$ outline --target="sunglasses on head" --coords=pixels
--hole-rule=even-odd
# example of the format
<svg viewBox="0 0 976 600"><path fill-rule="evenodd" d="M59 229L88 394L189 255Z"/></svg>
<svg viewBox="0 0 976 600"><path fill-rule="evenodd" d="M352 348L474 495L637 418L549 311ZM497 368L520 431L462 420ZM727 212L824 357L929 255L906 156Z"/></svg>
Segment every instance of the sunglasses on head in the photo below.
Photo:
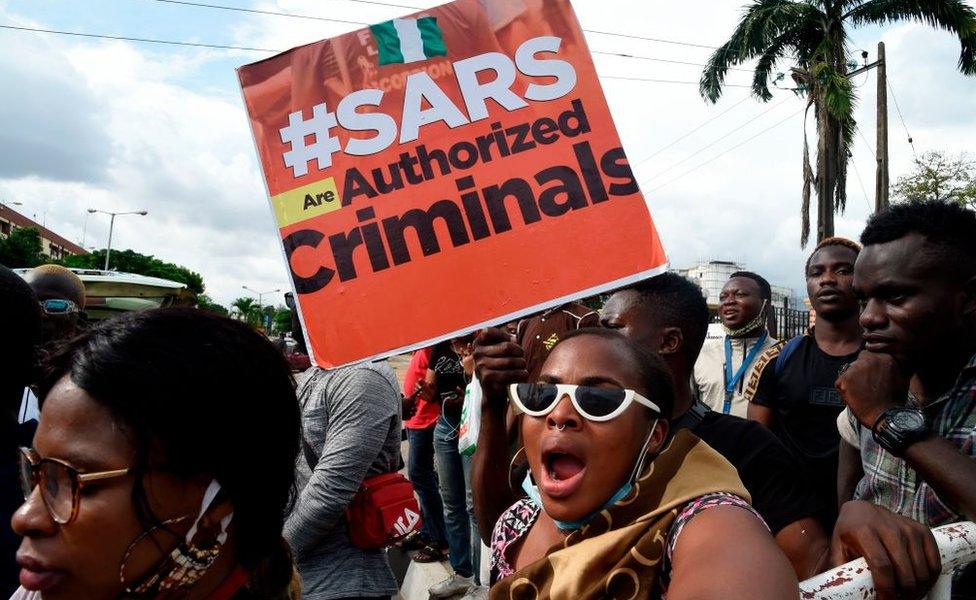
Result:
<svg viewBox="0 0 976 600"><path fill-rule="evenodd" d="M509 388L509 398L519 411L529 416L536 417L544 416L552 411L563 396L568 395L577 412L589 421L599 422L608 421L620 415L635 401L647 407L657 414L661 412L658 406L634 390L560 384L511 384Z"/></svg>
<svg viewBox="0 0 976 600"><path fill-rule="evenodd" d="M44 313L49 314L64 314L75 313L79 311L78 305L69 300L63 299L48 299L40 302L40 305Z"/></svg>

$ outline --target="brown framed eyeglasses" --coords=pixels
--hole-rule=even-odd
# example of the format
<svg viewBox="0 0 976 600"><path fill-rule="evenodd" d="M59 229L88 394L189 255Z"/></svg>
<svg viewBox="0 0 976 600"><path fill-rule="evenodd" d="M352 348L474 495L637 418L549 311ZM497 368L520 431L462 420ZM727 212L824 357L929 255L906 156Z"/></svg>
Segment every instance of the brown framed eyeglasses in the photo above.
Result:
<svg viewBox="0 0 976 600"><path fill-rule="evenodd" d="M20 461L20 478L25 501L29 498L34 489L39 485L42 500L53 520L62 525L68 524L76 517L80 500L80 490L91 482L117 478L128 475L133 469L129 468L98 472L83 473L66 462L52 458L40 458L36 452L29 448L21 448Z"/></svg>

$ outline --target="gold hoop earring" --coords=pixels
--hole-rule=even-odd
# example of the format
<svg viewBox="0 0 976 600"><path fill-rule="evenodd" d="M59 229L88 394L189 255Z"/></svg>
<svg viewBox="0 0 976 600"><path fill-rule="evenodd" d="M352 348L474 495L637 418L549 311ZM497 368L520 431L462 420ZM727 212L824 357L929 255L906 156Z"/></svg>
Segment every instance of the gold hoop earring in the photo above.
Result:
<svg viewBox="0 0 976 600"><path fill-rule="evenodd" d="M189 514L184 516L178 517L165 520L140 534L130 543L125 552L120 566L119 575L120 582L124 590L128 594L133 594L137 591L132 589L125 583L125 567L135 547L157 530L165 530L169 526L189 518Z"/></svg>
<svg viewBox="0 0 976 600"><path fill-rule="evenodd" d="M519 454L525 455L525 450L524 445L518 449L511 459L510 464L508 471L508 483L510 491L515 495L519 495L519 491L515 489L512 480L512 476L515 466L515 462L517 461ZM519 482L518 486L521 486L521 482Z"/></svg>

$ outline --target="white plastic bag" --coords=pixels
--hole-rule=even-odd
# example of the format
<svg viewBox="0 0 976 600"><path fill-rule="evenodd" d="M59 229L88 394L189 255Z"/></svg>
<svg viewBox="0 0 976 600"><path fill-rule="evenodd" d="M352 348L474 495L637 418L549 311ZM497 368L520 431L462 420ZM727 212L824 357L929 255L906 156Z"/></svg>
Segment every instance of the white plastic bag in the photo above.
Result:
<svg viewBox="0 0 976 600"><path fill-rule="evenodd" d="M478 438L480 434L482 400L483 396L481 385L475 375L466 387L459 431L458 451L465 456L470 456L476 451Z"/></svg>

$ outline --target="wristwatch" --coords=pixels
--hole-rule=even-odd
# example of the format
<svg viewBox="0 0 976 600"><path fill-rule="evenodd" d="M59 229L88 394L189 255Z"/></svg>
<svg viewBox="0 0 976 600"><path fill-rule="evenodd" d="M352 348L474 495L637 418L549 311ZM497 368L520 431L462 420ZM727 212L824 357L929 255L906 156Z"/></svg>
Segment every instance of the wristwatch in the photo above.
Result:
<svg viewBox="0 0 976 600"><path fill-rule="evenodd" d="M877 419L872 428L873 436L876 442L893 455L901 457L910 445L928 436L930 431L923 412L917 408L897 407L888 409Z"/></svg>

